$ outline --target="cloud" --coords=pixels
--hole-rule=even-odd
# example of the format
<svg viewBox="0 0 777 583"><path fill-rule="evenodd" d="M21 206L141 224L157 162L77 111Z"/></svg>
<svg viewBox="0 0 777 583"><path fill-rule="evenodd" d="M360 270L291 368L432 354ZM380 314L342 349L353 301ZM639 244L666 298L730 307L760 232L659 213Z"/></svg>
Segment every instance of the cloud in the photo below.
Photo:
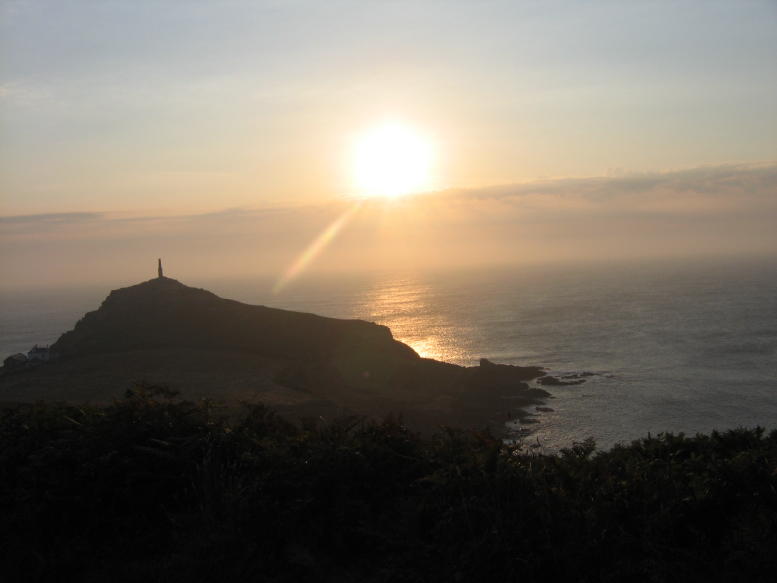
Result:
<svg viewBox="0 0 777 583"><path fill-rule="evenodd" d="M777 163L711 166L672 171L636 173L611 177L557 179L512 185L502 185L487 188L455 191L458 196L483 199L519 198L531 195L564 196L582 197L594 201L604 201L631 196L642 195L665 191L670 191L676 194L692 192L709 196L732 195L758 192L765 194L777 188Z"/></svg>
<svg viewBox="0 0 777 583"><path fill-rule="evenodd" d="M389 204L391 214L433 215L438 218L481 219L496 211L498 216L512 220L524 216L554 220L564 217L578 218L594 215L609 217L615 216L708 215L725 213L750 214L775 209L777 202L777 164L745 165L746 164L695 168L676 171L632 174L623 176L559 179L473 189L457 189L408 197ZM298 223L308 224L313 217L337 216L349 202L340 200L324 204L252 208L233 207L204 213L163 215L134 215L125 213L79 212L0 216L0 228L18 225L43 232L70 226L82 226L85 221L92 222L97 234L101 225L121 231L141 226L169 229L204 227L233 229L242 226L253 227L258 222L278 222L285 227ZM384 212L387 205L382 201L371 201L365 207L365 215Z"/></svg>
<svg viewBox="0 0 777 583"><path fill-rule="evenodd" d="M504 262L528 262L597 260L688 255L777 254L777 164L722 166L597 178L568 179L424 194L391 201L367 200L310 267L330 270L409 269ZM149 262L164 256L171 272L187 277L283 273L318 236L353 203L342 199L325 204L266 208L228 208L208 213L164 216L80 212L0 217L0 242L5 250L0 260L9 282L63 278L120 280L136 272L146 274Z"/></svg>
<svg viewBox="0 0 777 583"><path fill-rule="evenodd" d="M4 224L15 225L17 224L26 225L61 224L66 223L79 223L84 221L100 219L104 216L102 213L88 212L71 212L69 213L50 213L23 215L0 216L0 224Z"/></svg>
<svg viewBox="0 0 777 583"><path fill-rule="evenodd" d="M640 173L610 177L559 179L512 185L504 185L480 189L461 190L438 194L456 200L460 203L491 202L501 213L508 209L558 218L569 217L579 220L583 215L644 217L691 215L699 216L726 213L753 213L767 209L772 213L777 203L777 163L712 166L664 172Z"/></svg>

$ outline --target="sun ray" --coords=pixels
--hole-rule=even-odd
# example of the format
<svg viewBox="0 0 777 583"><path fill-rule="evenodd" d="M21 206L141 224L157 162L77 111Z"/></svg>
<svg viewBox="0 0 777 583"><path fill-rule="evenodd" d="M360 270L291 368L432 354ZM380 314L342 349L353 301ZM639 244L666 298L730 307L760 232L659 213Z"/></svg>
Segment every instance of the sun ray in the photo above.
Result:
<svg viewBox="0 0 777 583"><path fill-rule="evenodd" d="M325 228L308 246L298 257L295 261L284 273L274 286L272 291L275 294L279 293L288 283L294 279L307 268L312 261L333 241L341 230L351 219L361 207L361 201L357 201Z"/></svg>

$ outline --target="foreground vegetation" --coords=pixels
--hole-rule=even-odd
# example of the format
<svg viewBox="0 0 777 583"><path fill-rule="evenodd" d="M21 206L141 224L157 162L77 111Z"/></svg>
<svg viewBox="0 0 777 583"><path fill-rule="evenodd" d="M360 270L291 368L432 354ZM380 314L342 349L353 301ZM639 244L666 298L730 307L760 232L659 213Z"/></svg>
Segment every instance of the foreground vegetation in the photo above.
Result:
<svg viewBox="0 0 777 583"><path fill-rule="evenodd" d="M445 429L428 441L410 433L396 418L373 424L352 418L292 425L261 406L247 407L241 418L226 420L210 404L181 402L165 391L146 387L130 392L125 399L103 409L41 404L5 409L0 426L0 550L5 581L433 581L770 581L777 567L777 433L745 429L699 436L663 435L597 453L592 443L577 444L555 455L541 455L503 444L486 433Z"/></svg>

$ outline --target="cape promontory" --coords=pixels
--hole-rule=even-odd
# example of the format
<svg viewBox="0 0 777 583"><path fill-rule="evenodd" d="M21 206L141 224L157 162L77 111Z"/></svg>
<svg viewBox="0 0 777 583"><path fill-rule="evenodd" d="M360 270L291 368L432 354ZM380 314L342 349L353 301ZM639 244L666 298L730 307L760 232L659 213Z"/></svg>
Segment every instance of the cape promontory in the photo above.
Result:
<svg viewBox="0 0 777 583"><path fill-rule="evenodd" d="M342 320L304 313L246 304L221 298L206 290L187 286L174 279L159 277L137 285L112 291L98 310L86 314L71 331L64 333L50 349L61 357L140 349L183 347L242 351L276 357L311 360L329 359L342 352L365 351L376 353L387 359L401 358L418 359L418 355L409 347L393 339L390 330L386 327L359 320Z"/></svg>
<svg viewBox="0 0 777 583"><path fill-rule="evenodd" d="M484 359L479 367L463 367L420 357L412 348L394 339L388 327L360 320L344 320L244 303L219 297L206 290L190 287L164 276L111 292L98 309L88 313L50 347L56 360L31 370L0 375L0 402L47 400L105 402L119 395L135 382L164 384L180 391L186 398L208 398L224 402L261 401L294 416L354 413L373 416L399 412L418 425L455 424L482 424L490 420L503 420L510 411L540 400L548 394L525 383L544 374L540 368L497 365Z"/></svg>

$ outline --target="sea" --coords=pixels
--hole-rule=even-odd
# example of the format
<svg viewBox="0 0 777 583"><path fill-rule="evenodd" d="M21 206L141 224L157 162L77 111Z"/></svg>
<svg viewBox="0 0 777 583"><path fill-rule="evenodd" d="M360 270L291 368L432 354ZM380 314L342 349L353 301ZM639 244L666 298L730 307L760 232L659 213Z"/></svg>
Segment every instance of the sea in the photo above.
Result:
<svg viewBox="0 0 777 583"><path fill-rule="evenodd" d="M395 338L410 345L422 356L469 366L477 365L481 357L504 364L544 366L554 376L585 374L585 384L548 387L552 395L544 411L533 410L532 424L523 426L526 443L552 452L590 437L602 448L663 432L692 434L745 426L777 429L777 261L773 258L731 258L615 263L485 267L435 271L372 272L368 274L304 275L273 294L274 279L262 277L191 280L182 283L208 289L221 296L241 301L341 318L358 318L390 326ZM33 344L51 344L86 312L98 308L111 286L84 286L58 289L0 289L0 357L28 350Z"/></svg>

